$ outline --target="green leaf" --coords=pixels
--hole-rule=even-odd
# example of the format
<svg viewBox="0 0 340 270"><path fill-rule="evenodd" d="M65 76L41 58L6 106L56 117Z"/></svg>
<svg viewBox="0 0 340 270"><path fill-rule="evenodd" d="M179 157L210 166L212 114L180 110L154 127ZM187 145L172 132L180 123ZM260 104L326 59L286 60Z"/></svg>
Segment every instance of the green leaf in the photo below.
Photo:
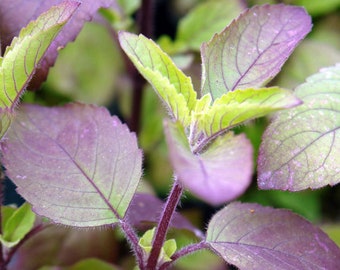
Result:
<svg viewBox="0 0 340 270"><path fill-rule="evenodd" d="M1 243L7 247L11 247L17 244L33 227L35 219L35 214L32 212L31 207L27 202L19 208L12 212L8 218L6 218L6 221L3 227L3 233L0 237Z"/></svg>
<svg viewBox="0 0 340 270"><path fill-rule="evenodd" d="M235 18L240 14L245 7L241 1L235 0L227 0L229 1L221 0L206 1L198 5L179 22L175 45L183 51L189 49L196 50L198 51L203 42L209 41L214 34L221 31Z"/></svg>
<svg viewBox="0 0 340 270"><path fill-rule="evenodd" d="M195 106L196 98L196 92L195 92L190 78L185 75L182 71L177 68L168 55L167 55L151 40L141 35L138 36L127 32L120 32L119 37L120 43L123 49L142 75L148 80L167 107L169 112L173 118L180 121L185 126L190 125L190 113Z"/></svg>
<svg viewBox="0 0 340 270"><path fill-rule="evenodd" d="M252 89L252 88L230 92L215 100L212 106L207 110L196 110L195 113L198 123L198 128L204 132L206 136L211 136L216 133L233 127L251 119L260 117L278 110L285 109L300 104L300 100L295 97L291 91L275 87L268 88Z"/></svg>
<svg viewBox="0 0 340 270"><path fill-rule="evenodd" d="M74 12L79 6L79 2L67 1L59 5L52 8L38 17L38 19L28 24L26 28L22 29L18 37L13 39L11 46L7 47L3 57L1 57L0 78L0 84L2 88L0 92L0 111L8 110L12 112L29 81L32 77L35 69L49 46L58 33L61 29L71 17Z"/></svg>
<svg viewBox="0 0 340 270"><path fill-rule="evenodd" d="M337 10L340 6L340 0L326 0L320 1L312 0L295 0L291 1L291 0L284 1L292 5L298 5L303 6L307 9L308 13L312 15L313 16L318 16L326 14Z"/></svg>
<svg viewBox="0 0 340 270"><path fill-rule="evenodd" d="M141 4L141 0L117 0L117 1L119 5L124 11L126 14L130 15L137 11Z"/></svg>
<svg viewBox="0 0 340 270"><path fill-rule="evenodd" d="M340 154L340 65L336 65L322 70L318 73L308 78L305 84L299 86L296 90L296 96L302 100L304 104L296 108L287 111L279 112L264 134L260 150L258 162L258 184L261 189L276 189L296 191L311 188L315 189L328 185L334 185L340 182L339 174Z"/></svg>
<svg viewBox="0 0 340 270"><path fill-rule="evenodd" d="M0 139L5 133L11 124L11 116L14 112L14 109L17 104L40 61L48 48L56 36L78 7L80 3L73 1L66 1L57 6L51 8L51 9L39 16L37 20L28 24L27 27L22 29L18 37L14 38L11 45L6 50L4 54L0 59L0 91L0 116L1 120L0 127Z"/></svg>
<svg viewBox="0 0 340 270"><path fill-rule="evenodd" d="M171 261L170 257L174 254L177 249L177 245L175 239L169 239L164 242L159 258L159 262L160 261L164 262ZM155 228L154 228L145 232L139 241L139 245L144 249L149 256L150 253L152 248L152 244L155 232Z"/></svg>
<svg viewBox="0 0 340 270"><path fill-rule="evenodd" d="M308 40L306 39L299 45L285 64L277 79L275 81L275 85L279 85L286 88L292 89L296 87L304 82L306 78L316 73L323 67L332 66L340 62L340 50L335 47L328 44L322 41ZM338 33L332 33L331 37L332 36L338 37ZM319 57L315 57L316 54Z"/></svg>
<svg viewBox="0 0 340 270"><path fill-rule="evenodd" d="M59 54L54 68L50 70L47 82L47 88L52 89L56 92L75 100L87 103L91 103L99 105L108 105L112 100L115 93L114 90L121 71L123 62L121 52L118 48L112 41L112 37L104 26L100 24L91 22L92 23L86 23L74 42L67 45Z"/></svg>
<svg viewBox="0 0 340 270"><path fill-rule="evenodd" d="M93 258L89 258L80 261L73 265L68 267L52 266L45 266L38 269L41 270L92 270L96 269L101 270L118 270L119 268L112 265L104 261L97 259Z"/></svg>
<svg viewBox="0 0 340 270"><path fill-rule="evenodd" d="M79 262L70 267L68 267L64 270L91 270L95 269L106 270L113 270L118 269L118 268L106 262L99 260L100 259L88 258L90 259L86 259Z"/></svg>
<svg viewBox="0 0 340 270"><path fill-rule="evenodd" d="M311 29L311 19L304 9L299 7L280 5L265 5L253 7L245 12L228 26L225 30L213 37L209 42L202 45L201 51L203 67L202 68L202 94L210 93L213 99L220 97L228 91L232 91L238 89L246 89L252 87L262 87L278 73L286 60L297 45Z"/></svg>

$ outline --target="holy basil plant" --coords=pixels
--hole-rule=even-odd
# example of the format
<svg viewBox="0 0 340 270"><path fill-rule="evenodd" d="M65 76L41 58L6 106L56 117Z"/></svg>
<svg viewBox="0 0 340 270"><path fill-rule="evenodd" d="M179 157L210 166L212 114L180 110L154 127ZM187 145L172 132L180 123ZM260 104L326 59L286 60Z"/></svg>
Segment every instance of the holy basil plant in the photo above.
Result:
<svg viewBox="0 0 340 270"><path fill-rule="evenodd" d="M122 31L118 35L121 47L139 71L152 86L169 113L169 119L163 120L170 160L174 170L174 184L164 206L154 195L137 193L142 173L142 150L138 147L137 138L117 116L111 116L106 108L78 103L72 103L58 107L24 104L14 112L19 99L44 53L62 27L73 15L80 3L72 1L66 1L49 10L27 26L7 49L0 63L2 131L1 160L7 175L16 185L18 193L30 204L35 213L55 223L76 227L120 226L133 250L137 266L141 270L168 269L180 258L195 251L208 249L239 269L337 269L340 256L340 250L325 233L301 217L287 210L280 210L249 203L230 202L245 192L251 182L254 167L252 145L244 134L233 134L234 127L246 124L250 120L284 110L275 116L264 136L259 155L259 187L298 190L338 184L339 138L340 66L328 68L311 77L294 92L276 86L264 87L279 71L293 50L311 29L311 19L303 8L283 5L256 6L245 11L222 31L201 45L202 67L201 90L195 90L190 77L186 76L157 44L144 36ZM0 239L2 244L12 250L2 264L9 269L16 246L34 227L35 217L28 204L16 210L3 208L4 224ZM229 203L212 217L204 234L175 211L185 189L209 204L217 206ZM175 239L166 239L169 227L192 231L200 241L178 249ZM117 269L113 266L96 261L85 261L95 269ZM136 229L147 231L141 236L137 235ZM156 224L156 228L150 229L150 224ZM13 260L12 265L21 260Z"/></svg>

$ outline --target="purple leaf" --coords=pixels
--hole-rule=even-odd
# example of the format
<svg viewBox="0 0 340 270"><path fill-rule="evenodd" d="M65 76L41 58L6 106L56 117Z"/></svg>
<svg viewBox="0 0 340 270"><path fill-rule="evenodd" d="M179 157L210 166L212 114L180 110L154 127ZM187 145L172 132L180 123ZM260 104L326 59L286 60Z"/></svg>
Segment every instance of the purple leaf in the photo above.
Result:
<svg viewBox="0 0 340 270"><path fill-rule="evenodd" d="M55 222L73 226L95 226L115 223L118 219L123 218L136 189L141 175L142 152L138 149L135 135L129 132L128 128L120 122L117 117L111 117L106 109L88 105L76 104L70 104L63 107L48 108L30 105L23 106L17 117L13 122L2 145L2 162L6 168L6 172L9 177L17 186L18 192L33 205L33 209L36 213L49 218Z"/></svg>
<svg viewBox="0 0 340 270"><path fill-rule="evenodd" d="M206 148L203 153L193 153L190 149L189 144L181 125L168 121L165 125L165 130L167 142L170 154L170 159L175 171L175 173L184 186L200 198L213 205L218 205L234 199L243 193L250 184L253 168L252 146L248 139L243 134L235 136L230 133L222 135L209 145Z"/></svg>
<svg viewBox="0 0 340 270"><path fill-rule="evenodd" d="M207 231L207 241L211 247L229 263L234 265L243 270L261 269L265 270L270 269L280 269L284 270L291 269L307 270L312 269L338 269L339 265L340 249L329 238L325 233L301 217L287 210L280 210L253 204L231 203L215 215L210 222Z"/></svg>
<svg viewBox="0 0 340 270"><path fill-rule="evenodd" d="M64 226L60 226L51 224L43 224L41 229L35 228L36 233L24 242L22 246L15 252L6 269L9 270L36 270L47 265L60 265L65 266L73 264L85 258L98 258L111 262L118 259L119 244L115 233L112 233L112 230L92 230L76 229Z"/></svg>
<svg viewBox="0 0 340 270"><path fill-rule="evenodd" d="M318 73L308 78L306 82L298 87L295 92L296 96L304 102L301 106L285 111L278 113L268 127L264 134L259 153L258 164L258 184L261 189L277 189L295 191L311 188L315 189L328 185L334 185L340 182L340 171L339 167L340 161L340 65L323 69Z"/></svg>
<svg viewBox="0 0 340 270"><path fill-rule="evenodd" d="M81 2L80 6L74 14L72 19L68 22L49 48L45 56L35 74L28 88L31 89L38 89L47 76L49 68L53 66L58 54L58 50L63 47L69 42L74 40L82 28L84 23L91 20L100 7L108 7L111 5L117 7L116 0L98 0L94 1L90 0L85 0L81 1L75 0L68 0L71 1ZM14 37L18 35L20 29L27 25L31 20L35 20L40 14L46 11L53 6L61 3L64 0L51 0L47 1L35 0L28 1L22 0L0 0L0 25L1 47L1 51L4 51Z"/></svg>
<svg viewBox="0 0 340 270"><path fill-rule="evenodd" d="M149 194L141 193L136 193L131 202L126 214L126 218L131 225L142 230L150 228L150 225L158 223L162 212L164 208L164 204L161 200L154 196ZM178 213L175 213L172 219L171 223L171 227L179 229L185 229L194 232L198 237L202 238L203 236L202 232L193 226L188 220Z"/></svg>
<svg viewBox="0 0 340 270"><path fill-rule="evenodd" d="M242 89L260 87L264 85L277 74L288 57L299 42L311 30L311 19L304 9L299 7L280 5L266 5L262 6L256 6L242 14L238 19L234 21L223 31L213 37L211 41L203 44L201 50L203 66L202 85L202 94L210 93L214 99L218 98L228 91L232 91L236 89Z"/></svg>

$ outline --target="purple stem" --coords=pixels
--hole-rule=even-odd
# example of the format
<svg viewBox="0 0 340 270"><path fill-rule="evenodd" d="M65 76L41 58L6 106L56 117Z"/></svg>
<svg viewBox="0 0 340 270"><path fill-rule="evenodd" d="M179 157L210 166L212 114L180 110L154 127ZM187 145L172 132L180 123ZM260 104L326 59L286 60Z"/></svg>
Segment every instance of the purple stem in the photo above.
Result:
<svg viewBox="0 0 340 270"><path fill-rule="evenodd" d="M129 126L130 130L135 132L138 134L140 127L140 118L142 106L142 102L145 82L144 78L140 75L136 68L130 63L127 67L128 71L131 76L133 84L133 101L131 117L129 122ZM151 38L153 36L154 14L153 15L154 5L153 0L143 0L140 8L137 14L137 23L139 27L139 32L146 36Z"/></svg>
<svg viewBox="0 0 340 270"><path fill-rule="evenodd" d="M149 258L147 264L147 270L155 270L159 256L165 240L168 229L170 225L171 219L172 218L176 208L182 195L183 189L182 185L176 180L173 186L167 201L156 230L155 236Z"/></svg>
<svg viewBox="0 0 340 270"><path fill-rule="evenodd" d="M159 270L165 270L169 268L176 260L187 255L196 251L209 248L208 244L204 241L201 241L201 242L186 246L180 250L173 254L173 256L171 256L171 261L163 263L160 267Z"/></svg>
<svg viewBox="0 0 340 270"><path fill-rule="evenodd" d="M139 244L139 240L138 237L133 229L129 223L123 220L120 220L120 224L121 228L125 234L128 240L129 241L134 252L137 260L137 264L138 264L140 270L145 270L144 261L143 259L144 255L143 251Z"/></svg>

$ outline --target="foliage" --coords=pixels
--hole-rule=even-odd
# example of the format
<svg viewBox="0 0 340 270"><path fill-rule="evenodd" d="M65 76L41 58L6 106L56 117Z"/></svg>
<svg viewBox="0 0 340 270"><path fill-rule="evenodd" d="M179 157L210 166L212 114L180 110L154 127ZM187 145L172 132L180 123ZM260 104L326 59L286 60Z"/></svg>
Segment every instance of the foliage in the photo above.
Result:
<svg viewBox="0 0 340 270"><path fill-rule="evenodd" d="M339 117L340 65L335 63L340 57L338 42L323 44L318 35L303 41L312 28L311 18L303 7L280 4L246 7L244 1L207 1L196 6L180 21L174 40L163 34L157 43L149 38L152 8L149 1L49 1L40 5L38 0L28 7L23 0L11 1L5 0L0 3L1 40L4 53L0 58L1 160L6 176L14 182L18 192L27 202L18 208L6 206L1 207L0 261L1 269L121 269L205 269L212 264L217 268L226 263L242 269L336 269L340 258L340 249L320 228L289 210L233 201L243 194L249 199L260 192L250 193L253 175L257 175L259 188L297 191L339 184ZM204 201L203 205L222 206L208 221L196 220L195 225L175 210L184 194L191 196L187 201ZM171 183L172 188L165 202L159 199L148 182L153 169L159 170L159 183ZM110 36L87 27L87 38L79 39L71 46L65 46L78 35L85 22L91 19L97 21L95 28L109 31ZM318 16L333 10L338 2L331 1L318 13L317 5L296 1ZM200 266L185 263L183 257L199 251L208 259ZM321 63L311 62L312 52L322 46L328 54L320 61L330 66L319 70ZM25 90L39 88L57 59L59 49L61 56L42 90L25 94L23 104L18 104ZM94 54L80 42L95 41L97 36L104 44L92 45L111 51ZM254 119L271 114L271 123L252 129ZM124 237L133 251L134 258L122 252ZM313 75L306 69L297 75L295 63L306 63ZM71 76L64 81L67 63L74 66ZM302 46L292 56L281 73L281 68L300 42ZM139 72L152 87L156 95L150 94ZM86 101L94 99L101 104L84 104L72 99ZM68 94L62 89L63 82L73 86ZM318 205L319 195L314 195L311 204ZM112 76L102 84L98 82L111 72ZM103 104L120 115L115 117ZM202 62L201 69L197 60L200 52ZM173 178L168 175L169 167L173 169ZM103 56L97 63L94 55ZM161 104L169 115L162 114ZM71 63L80 56L82 62ZM297 86L294 91L283 87ZM69 226L62 229L54 223ZM144 156L144 177L141 171ZM201 260L193 255L189 260ZM99 72L90 72L98 66ZM137 12L136 25L133 15ZM78 230L83 227L96 229ZM283 202L286 195L279 196Z"/></svg>

